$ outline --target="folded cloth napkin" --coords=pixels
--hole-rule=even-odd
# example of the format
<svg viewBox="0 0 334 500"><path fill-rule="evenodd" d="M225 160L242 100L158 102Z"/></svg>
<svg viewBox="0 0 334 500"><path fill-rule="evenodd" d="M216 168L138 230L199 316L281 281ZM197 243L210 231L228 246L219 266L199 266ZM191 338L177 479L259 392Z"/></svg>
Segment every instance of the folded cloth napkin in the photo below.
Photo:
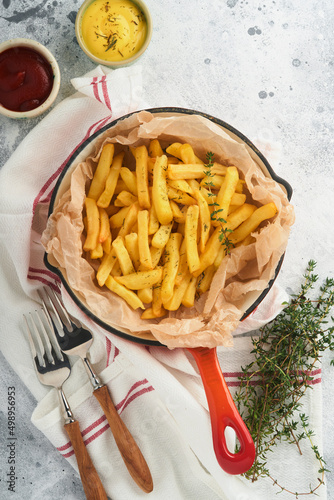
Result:
<svg viewBox="0 0 334 500"><path fill-rule="evenodd" d="M73 449L63 428L62 414L56 391L41 385L36 376L24 330L23 315L39 306L37 291L43 285L61 288L60 280L44 267L40 236L45 227L49 201L55 183L70 156L85 140L107 123L131 111L147 107L142 98L141 66L135 66L114 71L99 67L84 77L71 80L77 92L59 104L30 132L0 172L0 225L1 275L0 302L2 310L0 317L0 348L7 360L39 402L31 419L69 462L77 469ZM189 353L182 349L169 350L163 347L147 347L130 342L104 331L82 313L62 288L64 301L70 313L84 323L93 332L94 340L91 350L91 359L103 382L107 384L117 409L142 450L152 473L154 489L148 498L160 500L216 500L266 500L273 497L278 490L266 479L252 484L240 476L229 476L219 466L213 451L210 420L205 394L197 368ZM92 393L92 389L81 361L76 359L70 379L63 385L73 411L80 424L85 443L109 496L116 500L147 497L131 479L117 449L105 417ZM238 385L241 368L251 361L251 340L245 333L258 328L276 316L287 296L276 284L260 306L235 332L234 348L218 348L219 360L232 393ZM297 462L297 452L281 445L270 460L274 471L284 474L285 483L294 491L305 491L316 465L307 453ZM321 443L320 369L314 381L314 389L305 399L305 412L312 418L310 423ZM318 491L320 498L326 498L323 486Z"/></svg>

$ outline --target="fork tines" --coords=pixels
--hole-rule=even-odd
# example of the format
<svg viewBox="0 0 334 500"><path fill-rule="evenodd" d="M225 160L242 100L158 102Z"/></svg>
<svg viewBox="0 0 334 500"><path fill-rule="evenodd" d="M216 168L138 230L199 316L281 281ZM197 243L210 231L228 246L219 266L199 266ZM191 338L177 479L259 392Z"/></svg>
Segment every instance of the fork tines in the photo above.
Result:
<svg viewBox="0 0 334 500"><path fill-rule="evenodd" d="M29 342L32 354L38 370L40 371L51 365L58 367L60 363L68 363L67 355L63 354L59 347L52 328L49 322L49 320L44 310L42 309L39 311L34 311L33 313L29 313L29 322L25 315L24 315Z"/></svg>

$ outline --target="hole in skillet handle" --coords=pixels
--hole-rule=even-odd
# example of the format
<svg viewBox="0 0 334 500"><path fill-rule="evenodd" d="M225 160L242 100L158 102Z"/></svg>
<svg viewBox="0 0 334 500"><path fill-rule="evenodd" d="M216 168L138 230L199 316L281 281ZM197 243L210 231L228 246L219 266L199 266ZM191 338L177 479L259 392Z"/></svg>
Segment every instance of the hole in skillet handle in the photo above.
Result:
<svg viewBox="0 0 334 500"><path fill-rule="evenodd" d="M188 348L188 350L195 360L199 369L208 402L211 422L213 445L216 457L219 464L224 471L230 474L235 475L244 473L250 469L254 462L255 458L255 445L249 432L236 407L220 368L217 356L216 348ZM240 445L240 450L236 453L232 453L228 448L225 431L227 427L231 427L235 432Z"/></svg>

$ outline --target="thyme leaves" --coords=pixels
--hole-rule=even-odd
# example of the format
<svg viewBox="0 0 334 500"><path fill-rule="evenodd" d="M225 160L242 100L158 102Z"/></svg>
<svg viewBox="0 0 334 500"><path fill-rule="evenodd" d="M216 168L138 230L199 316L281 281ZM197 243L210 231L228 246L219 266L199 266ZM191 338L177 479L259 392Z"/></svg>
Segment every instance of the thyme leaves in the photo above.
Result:
<svg viewBox="0 0 334 500"><path fill-rule="evenodd" d="M292 296L290 303L286 304L286 308L270 323L261 328L259 338L252 338L254 361L242 369L243 374L240 378L241 384L236 397L236 403L253 438L256 446L256 458L252 467L244 476L254 482L261 477L270 477L279 489L293 494L299 499L299 495L313 494L324 482L325 462L313 440L314 432L310 429L308 416L302 412L302 398L312 387L313 373L326 349L334 350L334 317L329 315L334 305L334 279L327 278L317 291L314 290L319 278L314 272L317 263L310 259L299 294ZM318 477L308 493L296 493L280 485L268 468L267 457L277 444L283 441L294 444L301 454L301 442L307 440L319 464Z"/></svg>

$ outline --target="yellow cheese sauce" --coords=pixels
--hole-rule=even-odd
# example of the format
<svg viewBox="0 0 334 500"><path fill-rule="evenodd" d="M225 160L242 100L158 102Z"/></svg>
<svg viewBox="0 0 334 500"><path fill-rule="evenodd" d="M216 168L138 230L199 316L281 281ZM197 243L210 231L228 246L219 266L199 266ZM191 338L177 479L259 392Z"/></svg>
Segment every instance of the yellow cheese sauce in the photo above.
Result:
<svg viewBox="0 0 334 500"><path fill-rule="evenodd" d="M87 48L92 54L101 59L108 61L120 61L128 59L137 53L141 48L145 40L147 31L147 26L144 14L135 3L129 0L96 0L90 4L82 16L82 37Z"/></svg>

